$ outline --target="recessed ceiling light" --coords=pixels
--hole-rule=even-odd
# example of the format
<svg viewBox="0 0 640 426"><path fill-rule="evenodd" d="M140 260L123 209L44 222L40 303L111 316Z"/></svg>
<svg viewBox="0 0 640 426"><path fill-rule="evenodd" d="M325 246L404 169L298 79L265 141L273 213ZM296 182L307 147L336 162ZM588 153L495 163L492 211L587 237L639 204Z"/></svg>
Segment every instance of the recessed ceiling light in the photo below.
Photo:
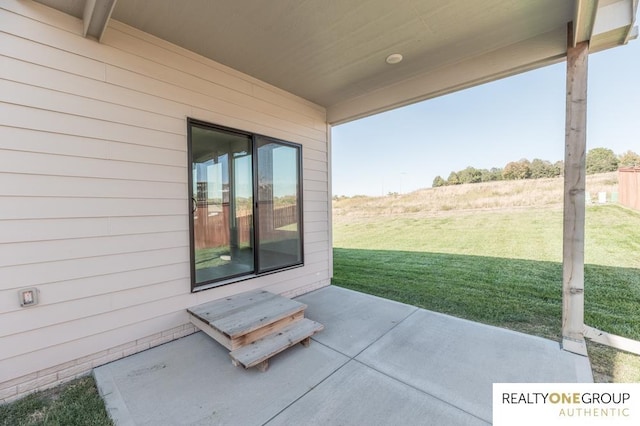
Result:
<svg viewBox="0 0 640 426"><path fill-rule="evenodd" d="M396 64L402 61L403 60L403 56L401 54L395 53L394 54L390 54L386 59L386 62L389 64Z"/></svg>

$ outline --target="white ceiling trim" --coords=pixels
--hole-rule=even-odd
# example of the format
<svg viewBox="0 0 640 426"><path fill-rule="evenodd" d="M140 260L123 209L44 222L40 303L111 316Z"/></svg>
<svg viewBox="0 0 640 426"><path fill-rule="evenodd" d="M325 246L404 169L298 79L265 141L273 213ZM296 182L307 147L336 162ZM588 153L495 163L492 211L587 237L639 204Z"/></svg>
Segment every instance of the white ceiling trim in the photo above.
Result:
<svg viewBox="0 0 640 426"><path fill-rule="evenodd" d="M592 33L598 7L598 0L576 0L574 18L572 46L574 47L579 43L585 41L590 40Z"/></svg>
<svg viewBox="0 0 640 426"><path fill-rule="evenodd" d="M633 26L628 33L626 38L625 39L624 43L626 44L627 43L631 40L634 40L638 38L639 36L639 30L637 26Z"/></svg>
<svg viewBox="0 0 640 426"><path fill-rule="evenodd" d="M622 0L599 7L597 13L593 31L594 36L623 27L629 26L633 24L634 17L633 2L632 0Z"/></svg>
<svg viewBox="0 0 640 426"><path fill-rule="evenodd" d="M83 13L83 36L90 36L100 41L101 41L115 6L117 0L86 0L86 1Z"/></svg>
<svg viewBox="0 0 640 426"><path fill-rule="evenodd" d="M599 0L598 7L592 33L590 40L589 52L595 52L626 44L631 39L637 38L638 34L638 29L634 25L638 7L638 0Z"/></svg>

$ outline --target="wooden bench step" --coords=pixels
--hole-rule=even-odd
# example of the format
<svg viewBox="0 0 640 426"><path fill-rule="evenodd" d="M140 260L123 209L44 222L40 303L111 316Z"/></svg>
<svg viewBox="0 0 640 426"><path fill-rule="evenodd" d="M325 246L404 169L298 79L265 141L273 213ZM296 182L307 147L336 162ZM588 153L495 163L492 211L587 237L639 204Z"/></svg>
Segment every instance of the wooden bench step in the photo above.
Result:
<svg viewBox="0 0 640 426"><path fill-rule="evenodd" d="M241 365L246 368L258 366L261 371L265 371L268 366L268 359L288 348L302 342L306 346L308 346L310 336L325 329L323 325L308 319L304 318L285 327L279 331L266 336L248 345L232 351L230 353L234 365Z"/></svg>
<svg viewBox="0 0 640 426"><path fill-rule="evenodd" d="M231 350L257 339L279 327L298 320L304 317L305 304L265 291L257 290L218 300L187 309L192 316L192 322ZM213 328L210 333L205 329L207 325Z"/></svg>
<svg viewBox="0 0 640 426"><path fill-rule="evenodd" d="M216 300L189 308L188 311L197 315L206 316L207 320L212 322L221 319L225 317L247 309L247 307L281 297L275 294L265 291L250 291Z"/></svg>

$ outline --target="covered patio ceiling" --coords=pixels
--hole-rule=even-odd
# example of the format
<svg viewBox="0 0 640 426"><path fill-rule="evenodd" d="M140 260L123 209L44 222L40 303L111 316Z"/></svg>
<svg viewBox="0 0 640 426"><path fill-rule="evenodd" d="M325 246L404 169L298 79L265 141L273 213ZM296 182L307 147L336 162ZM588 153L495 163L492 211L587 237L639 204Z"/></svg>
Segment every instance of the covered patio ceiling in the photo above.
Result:
<svg viewBox="0 0 640 426"><path fill-rule="evenodd" d="M570 45L589 40L590 52L618 46L637 36L637 28L633 27L639 0L397 0L330 0L322 1L276 0L260 1L214 0L35 0L84 20L86 34L99 39L108 32L108 19L114 19L151 34L311 101L326 108L328 123L338 124L557 62L566 57L569 23L573 22ZM401 54L404 60L392 66L385 61L390 54Z"/></svg>

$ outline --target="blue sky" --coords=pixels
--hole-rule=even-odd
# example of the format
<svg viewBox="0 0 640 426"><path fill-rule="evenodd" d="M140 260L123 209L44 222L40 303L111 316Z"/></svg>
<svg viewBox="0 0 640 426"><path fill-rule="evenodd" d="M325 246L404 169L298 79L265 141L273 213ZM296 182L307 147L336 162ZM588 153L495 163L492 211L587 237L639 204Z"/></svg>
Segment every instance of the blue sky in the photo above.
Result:
<svg viewBox="0 0 640 426"><path fill-rule="evenodd" d="M470 166L478 168L502 167L511 160L539 158L553 162L564 159L566 62L554 65L335 127L332 132L333 195L382 195L392 192L406 192L430 186L435 176L440 175L446 179L450 172ZM640 154L640 40L632 40L627 45L590 55L589 66L587 148L606 147L619 154L630 149Z"/></svg>

